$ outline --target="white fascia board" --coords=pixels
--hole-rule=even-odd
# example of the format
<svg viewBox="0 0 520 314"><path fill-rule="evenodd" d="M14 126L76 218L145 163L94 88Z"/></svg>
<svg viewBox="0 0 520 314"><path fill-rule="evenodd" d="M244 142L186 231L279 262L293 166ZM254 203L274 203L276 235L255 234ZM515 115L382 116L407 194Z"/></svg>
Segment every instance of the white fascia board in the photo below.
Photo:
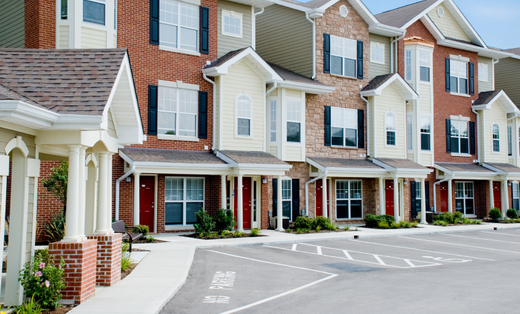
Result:
<svg viewBox="0 0 520 314"><path fill-rule="evenodd" d="M430 174L433 170L434 169L427 169L429 168L423 169L411 169L401 168L397 168L396 175L396 176L400 177L409 178L413 177L426 176Z"/></svg>
<svg viewBox="0 0 520 314"><path fill-rule="evenodd" d="M424 15L421 19L421 21L432 35L438 42L446 39L442 33L439 29L431 19L428 15Z"/></svg>
<svg viewBox="0 0 520 314"><path fill-rule="evenodd" d="M152 162L135 161L130 165L135 165L136 169L157 168L163 169L180 170L194 169L205 170L220 170L218 171L230 170L231 166L224 164L211 164L189 163L180 163L158 162Z"/></svg>
<svg viewBox="0 0 520 314"><path fill-rule="evenodd" d="M302 83L290 81L274 81L274 83L277 83L277 87L280 88L286 88L304 91L305 92L309 94L320 94L331 93L337 89L334 87L329 86L325 85L323 86L319 86L311 84Z"/></svg>
<svg viewBox="0 0 520 314"><path fill-rule="evenodd" d="M434 8L444 1L445 0L438 0L430 6L428 7L409 21L401 28L406 29L429 12Z"/></svg>
<svg viewBox="0 0 520 314"><path fill-rule="evenodd" d="M456 41L448 39L443 39L445 40L440 40L436 43L439 45L457 49L469 51L478 53L478 55L490 58L499 59L510 57L510 54L505 52L500 51L487 48L479 47L471 44L463 43Z"/></svg>
<svg viewBox="0 0 520 314"><path fill-rule="evenodd" d="M237 170L272 170L289 171L293 166L289 164L285 165L273 164L249 164L239 163L232 167L239 169Z"/></svg>
<svg viewBox="0 0 520 314"><path fill-rule="evenodd" d="M293 3L288 2L283 0L272 0L273 2L274 3L279 5L282 6L296 10L304 12L308 12L313 11L313 10L307 7Z"/></svg>
<svg viewBox="0 0 520 314"><path fill-rule="evenodd" d="M369 32L375 34L390 37L398 37L402 36L405 32L407 30L399 28L383 24L379 23L377 23L369 26Z"/></svg>
<svg viewBox="0 0 520 314"><path fill-rule="evenodd" d="M59 114L57 120L53 124L53 129L87 129L98 130L102 129L102 120L103 120L102 116L81 115L63 114Z"/></svg>
<svg viewBox="0 0 520 314"><path fill-rule="evenodd" d="M453 175L453 179L470 179L475 177L480 178L491 178L496 177L497 173L476 172L470 171L452 171L448 169L437 164L434 164L434 168L441 171L450 176L451 176Z"/></svg>
<svg viewBox="0 0 520 314"><path fill-rule="evenodd" d="M398 84L399 82L402 87L404 87L407 92L407 95L403 95L406 101L407 100L412 100L419 99L420 97L410 86L409 84L404 81L400 75L396 73L382 85L378 87L379 88L373 90L361 91L360 94L365 97L382 95L383 90L391 84L395 82L397 80ZM398 89L401 90L401 88Z"/></svg>
<svg viewBox="0 0 520 314"><path fill-rule="evenodd" d="M347 174L351 173L358 174L364 174L362 173L369 174L380 174L382 175L387 173L388 171L387 170L383 168L379 169L375 168L359 168L339 167L328 167L324 169L326 169L327 173L339 173L339 172Z"/></svg>
<svg viewBox="0 0 520 314"><path fill-rule="evenodd" d="M373 157L372 162L375 164L387 170L387 171L394 172L396 171L396 168L392 167L391 166L384 163L380 161Z"/></svg>
<svg viewBox="0 0 520 314"><path fill-rule="evenodd" d="M16 115L18 118L25 119L31 122L39 124L43 126L51 126L58 118L59 114L53 112L21 101L15 100L2 100L0 103L0 115L9 116Z"/></svg>
<svg viewBox="0 0 520 314"><path fill-rule="evenodd" d="M487 104L484 104L480 105L473 105L472 108L476 110L487 110L491 109L491 106Z"/></svg>
<svg viewBox="0 0 520 314"><path fill-rule="evenodd" d="M229 0L232 2L246 5L255 7L256 8L264 8L272 5L275 4L273 1L265 0Z"/></svg>
<svg viewBox="0 0 520 314"><path fill-rule="evenodd" d="M474 106L471 106L476 110L487 110L492 109L492 104L496 101L501 97L504 97L509 108L502 108L509 114L511 113L516 114L520 114L520 110L518 108L504 91L502 90L501 92L497 94L494 98L489 101L488 103Z"/></svg>
<svg viewBox="0 0 520 314"><path fill-rule="evenodd" d="M378 20L376 18L364 4L362 1L358 0L347 0L356 11L365 21L369 26L373 25L378 23ZM338 1L334 1L335 4Z"/></svg>

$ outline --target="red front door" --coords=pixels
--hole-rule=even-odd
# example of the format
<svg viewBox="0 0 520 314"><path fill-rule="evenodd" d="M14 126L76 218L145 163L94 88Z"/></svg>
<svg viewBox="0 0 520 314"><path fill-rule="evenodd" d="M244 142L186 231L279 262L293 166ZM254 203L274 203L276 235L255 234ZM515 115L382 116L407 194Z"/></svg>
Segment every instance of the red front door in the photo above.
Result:
<svg viewBox="0 0 520 314"><path fill-rule="evenodd" d="M315 212L316 217L321 216L323 216L323 182L321 179L316 181L316 214ZM329 206L329 198L327 198L327 209ZM328 187L325 193L328 193Z"/></svg>
<svg viewBox="0 0 520 314"><path fill-rule="evenodd" d="M497 208L501 209L502 208L501 203L501 189L500 182L493 182L493 193L494 207Z"/></svg>
<svg viewBox="0 0 520 314"><path fill-rule="evenodd" d="M155 232L154 227L154 187L155 177L145 176L140 177L140 211L139 220L141 225L148 225L150 232Z"/></svg>
<svg viewBox="0 0 520 314"><path fill-rule="evenodd" d="M251 186L251 177L243 177L242 182L243 188L242 192L243 198L243 229L251 229L251 191L252 193ZM234 183L235 188L234 199L234 204L238 204L238 197L237 193L238 187L238 181L236 177ZM239 207L234 206L235 221L238 221L237 208Z"/></svg>
<svg viewBox="0 0 520 314"><path fill-rule="evenodd" d="M385 196L386 210L386 214L389 215L394 216L394 184L393 180L386 180L385 183Z"/></svg>
<svg viewBox="0 0 520 314"><path fill-rule="evenodd" d="M448 212L448 186L446 182L444 182L440 184L440 188L441 206L441 212Z"/></svg>

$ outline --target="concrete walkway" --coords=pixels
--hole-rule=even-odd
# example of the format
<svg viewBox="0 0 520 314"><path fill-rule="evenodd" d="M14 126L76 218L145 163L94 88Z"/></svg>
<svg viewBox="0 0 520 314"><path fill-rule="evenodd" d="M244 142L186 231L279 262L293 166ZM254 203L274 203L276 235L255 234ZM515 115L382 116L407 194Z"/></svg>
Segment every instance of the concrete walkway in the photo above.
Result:
<svg viewBox="0 0 520 314"><path fill-rule="evenodd" d="M134 244L135 248L150 250L148 254L144 256L139 264L128 277L111 287L97 287L95 297L70 311L71 314L85 314L89 313L106 314L112 313L145 314L153 314L158 313L183 285L186 281L194 256L196 248L209 248L235 246L243 246L316 241L346 239L353 239L356 235L361 238L441 233L449 233L493 230L494 228L501 229L520 229L520 224L503 224L487 223L480 225L474 225L447 227L428 225L412 229L379 230L358 227L358 231L310 234L290 234L269 230L261 230L262 237L246 238L236 238L212 240L202 240L171 234L160 234L153 237L169 242L154 244Z"/></svg>

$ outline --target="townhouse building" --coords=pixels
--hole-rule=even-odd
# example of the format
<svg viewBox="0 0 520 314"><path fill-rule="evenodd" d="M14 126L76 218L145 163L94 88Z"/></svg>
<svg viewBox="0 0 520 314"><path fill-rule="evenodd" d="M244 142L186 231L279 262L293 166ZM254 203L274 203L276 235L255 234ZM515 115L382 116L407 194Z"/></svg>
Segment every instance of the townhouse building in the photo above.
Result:
<svg viewBox="0 0 520 314"><path fill-rule="evenodd" d="M496 88L504 90L515 104L520 104L520 91L518 88L519 83L518 70L520 67L520 48L515 48L511 49L506 49L502 51L510 53L510 56L506 58L500 59L498 63L495 64L495 72Z"/></svg>

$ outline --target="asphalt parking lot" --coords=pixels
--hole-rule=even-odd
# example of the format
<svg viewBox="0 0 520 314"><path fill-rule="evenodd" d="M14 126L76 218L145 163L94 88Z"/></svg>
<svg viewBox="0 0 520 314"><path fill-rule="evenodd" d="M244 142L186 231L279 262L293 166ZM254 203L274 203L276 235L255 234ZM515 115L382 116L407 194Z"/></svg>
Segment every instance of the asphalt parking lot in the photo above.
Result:
<svg viewBox="0 0 520 314"><path fill-rule="evenodd" d="M517 298L520 279L520 229L474 232L387 237L350 240L341 240L261 246L233 247L197 250L190 274L185 285L163 309L160 313L349 313L520 313Z"/></svg>

